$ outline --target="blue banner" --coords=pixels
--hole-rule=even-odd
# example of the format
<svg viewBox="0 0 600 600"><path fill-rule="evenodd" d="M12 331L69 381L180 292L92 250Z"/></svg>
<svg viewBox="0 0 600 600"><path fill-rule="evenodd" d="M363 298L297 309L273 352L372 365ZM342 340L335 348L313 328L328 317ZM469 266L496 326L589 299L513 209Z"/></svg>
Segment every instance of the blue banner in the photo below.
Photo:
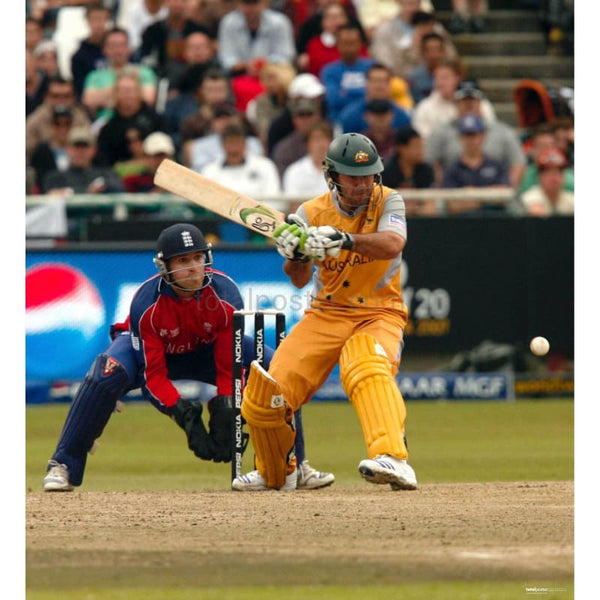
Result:
<svg viewBox="0 0 600 600"><path fill-rule="evenodd" d="M406 401L440 400L477 400L510 401L515 399L515 387L512 375L501 373L402 373L397 376L397 382ZM64 402L71 402L78 389L79 381L52 383L47 382L29 383L27 390L27 403ZM208 401L217 392L214 386L193 381L175 382L181 395L192 400ZM346 396L340 382L338 368L314 396L314 400L332 401L345 400ZM135 401L144 400L140 390L134 390L123 399L127 401ZM526 394L529 396L539 394L539 380L535 394ZM555 390L557 386L552 386L553 395L558 395ZM571 396L573 390L571 385Z"/></svg>
<svg viewBox="0 0 600 600"><path fill-rule="evenodd" d="M70 399L78 381L82 379L95 357L110 344L109 329L111 324L126 319L134 291L144 281L155 274L152 251L46 251L30 250L26 257L26 374L28 403ZM308 303L311 284L299 291L292 285L282 271L283 260L271 247L245 250L216 249L214 268L228 274L239 286L247 310L277 309L285 314L288 332L301 317ZM572 382L546 382L543 391L535 376L531 381L515 381L506 373L402 373L398 374L398 383L406 399L480 399L511 400L516 395L572 391ZM449 302L441 290L432 288L433 292L427 296L432 315L441 323L449 311ZM315 398L324 400L345 398L339 379L339 371L337 367ZM421 303L411 307L413 320L423 312L424 294L420 288L411 296L413 289L407 285L407 301L417 300ZM266 343L275 346L275 328L271 317L267 316L265 326ZM413 351L421 351L419 334L407 330ZM252 318L246 318L246 333L252 334ZM408 268L403 267L404 277L408 277ZM192 384L192 395L198 393ZM454 302L454 316L458 312Z"/></svg>

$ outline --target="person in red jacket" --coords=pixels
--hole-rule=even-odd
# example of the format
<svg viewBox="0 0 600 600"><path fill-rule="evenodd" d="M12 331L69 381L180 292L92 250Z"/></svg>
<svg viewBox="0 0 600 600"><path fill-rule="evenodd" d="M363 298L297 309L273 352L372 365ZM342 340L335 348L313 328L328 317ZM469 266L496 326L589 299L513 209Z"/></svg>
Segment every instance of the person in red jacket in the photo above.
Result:
<svg viewBox="0 0 600 600"><path fill-rule="evenodd" d="M234 310L244 308L238 286L227 275L212 268L212 250L199 229L192 224L180 223L167 228L159 234L154 262L160 272L142 284L134 294L127 320L111 327L112 343L106 351L98 355L85 377L70 408L56 449L49 463L43 485L44 491L71 491L82 483L88 453L102 433L120 398L133 389L141 388L143 394L158 410L172 418L185 432L189 448L200 459L228 463L231 459L231 437L233 413L232 388L232 318ZM209 419L207 428L202 417L203 404L182 397L174 382L188 379L216 385L216 394L208 403ZM330 485L334 480L333 474L317 472L305 459L302 439L300 451L304 464L299 460L299 486L308 489ZM248 367L254 356L253 337L244 336L243 345L244 364ZM266 347L265 363L269 362L274 350Z"/></svg>
<svg viewBox="0 0 600 600"><path fill-rule="evenodd" d="M342 2L332 2L323 8L322 21L322 31L309 39L306 46L306 51L297 58L298 68L302 71L311 73L319 77L322 68L327 64L341 58L336 39L338 30L350 22L350 18L347 11ZM367 45L363 43L360 54L366 57L368 53Z"/></svg>

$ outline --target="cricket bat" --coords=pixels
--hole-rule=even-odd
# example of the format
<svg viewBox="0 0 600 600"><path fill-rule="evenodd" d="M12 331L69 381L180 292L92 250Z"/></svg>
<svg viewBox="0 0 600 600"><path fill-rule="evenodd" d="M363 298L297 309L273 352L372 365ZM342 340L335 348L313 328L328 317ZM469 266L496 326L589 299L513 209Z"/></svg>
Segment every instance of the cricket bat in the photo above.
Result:
<svg viewBox="0 0 600 600"><path fill-rule="evenodd" d="M229 220L241 224L249 229L267 237L273 238L273 233L279 225L285 221L285 216L282 212L263 204L243 194L237 192L169 159L164 159L159 166L154 177L155 185L196 204Z"/></svg>

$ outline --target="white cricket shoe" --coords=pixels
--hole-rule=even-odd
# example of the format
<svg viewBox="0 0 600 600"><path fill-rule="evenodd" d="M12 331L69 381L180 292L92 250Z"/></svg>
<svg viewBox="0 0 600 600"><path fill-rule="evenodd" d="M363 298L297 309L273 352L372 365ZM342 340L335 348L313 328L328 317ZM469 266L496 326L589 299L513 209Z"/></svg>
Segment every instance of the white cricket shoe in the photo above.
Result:
<svg viewBox="0 0 600 600"><path fill-rule="evenodd" d="M390 455L385 454L383 455L378 455L373 459L365 459L360 462L358 469L362 477L367 481L372 483L381 484L389 483L394 490L412 490L417 489L417 482L416 475L412 467L408 464L406 460L396 458Z"/></svg>
<svg viewBox="0 0 600 600"><path fill-rule="evenodd" d="M264 479L258 470L255 470L235 478L232 482L232 489L236 491L262 491L272 489L267 487ZM291 491L296 489L297 479L297 470L295 470L286 476L286 482L278 491Z"/></svg>
<svg viewBox="0 0 600 600"><path fill-rule="evenodd" d="M316 489L328 486L334 483L335 477L333 473L321 472L315 469L309 464L307 458L298 466L297 483L296 489Z"/></svg>
<svg viewBox="0 0 600 600"><path fill-rule="evenodd" d="M68 467L64 464L59 463L53 459L48 462L50 468L47 473L43 481L43 487L44 491L73 491L74 487L70 484L69 480Z"/></svg>

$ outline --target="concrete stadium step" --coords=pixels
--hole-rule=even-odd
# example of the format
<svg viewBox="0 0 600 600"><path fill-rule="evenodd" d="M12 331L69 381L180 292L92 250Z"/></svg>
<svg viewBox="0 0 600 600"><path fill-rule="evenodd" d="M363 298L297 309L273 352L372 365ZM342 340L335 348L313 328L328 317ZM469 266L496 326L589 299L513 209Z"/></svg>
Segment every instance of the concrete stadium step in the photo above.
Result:
<svg viewBox="0 0 600 600"><path fill-rule="evenodd" d="M496 33L468 34L453 36L453 41L460 56L473 55L482 56L493 55L497 56L516 55L546 55L546 44L542 32L527 32L507 33Z"/></svg>
<svg viewBox="0 0 600 600"><path fill-rule="evenodd" d="M572 79L574 72L574 62L573 57L553 56L461 56L467 67L469 76L478 79L486 79L527 78L538 79L557 78Z"/></svg>
<svg viewBox="0 0 600 600"><path fill-rule="evenodd" d="M502 121L514 127L519 127L518 116L516 110L516 106L511 102L494 102L493 104L498 120Z"/></svg>
<svg viewBox="0 0 600 600"><path fill-rule="evenodd" d="M541 28L537 12L525 10L490 10L484 15L485 25L484 33L529 32L540 32ZM453 14L452 11L440 11L436 10L435 15L442 24L447 27ZM458 39L462 36L458 35L454 37Z"/></svg>
<svg viewBox="0 0 600 600"><path fill-rule="evenodd" d="M513 92L516 86L522 78L517 79L479 79L478 83L488 99L493 103L508 103L513 101ZM567 87L574 88L574 80L571 78L549 78L535 79L542 82L545 86L551 89L558 89L561 87Z"/></svg>
<svg viewBox="0 0 600 600"><path fill-rule="evenodd" d="M502 10L537 10L538 8L539 0L487 0L488 9L491 11ZM439 11L450 11L452 8L452 0L433 0L433 4L435 8L436 13Z"/></svg>
<svg viewBox="0 0 600 600"><path fill-rule="evenodd" d="M557 89L563 86L574 87L574 57L570 55L548 55L539 17L536 0L488 0L488 10L484 17L485 23L484 31L479 34L466 33L451 36L460 56L467 68L467 76L477 79L482 89L495 108L498 118L518 128L518 117L513 99L513 91L521 79L534 79L553 89ZM446 28L452 17L452 0L434 0L435 15Z"/></svg>

